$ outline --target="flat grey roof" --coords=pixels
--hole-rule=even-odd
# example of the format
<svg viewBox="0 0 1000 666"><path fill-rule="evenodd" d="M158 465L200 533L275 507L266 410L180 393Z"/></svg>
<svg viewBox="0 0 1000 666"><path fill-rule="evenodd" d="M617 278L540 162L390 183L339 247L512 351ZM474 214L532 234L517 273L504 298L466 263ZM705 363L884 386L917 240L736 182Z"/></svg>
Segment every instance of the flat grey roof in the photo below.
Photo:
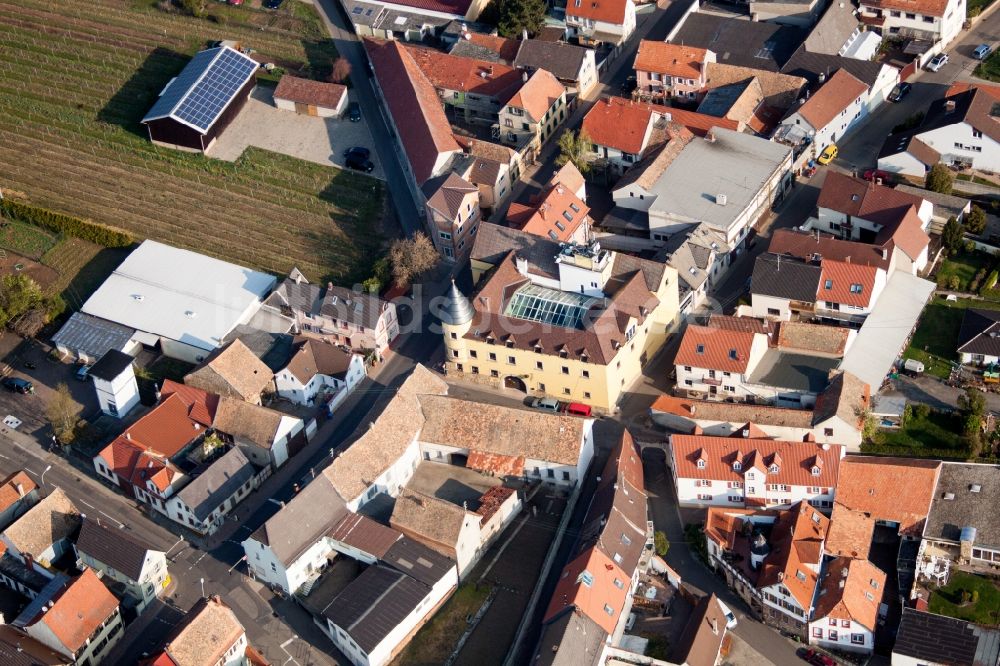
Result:
<svg viewBox="0 0 1000 666"><path fill-rule="evenodd" d="M840 369L850 372L869 385L875 393L892 368L919 319L920 315L936 285L931 282L902 271L895 271L889 279L886 287L877 302L874 311L864 322L857 336L840 365Z"/></svg>
<svg viewBox="0 0 1000 666"><path fill-rule="evenodd" d="M749 378L749 382L781 388L818 394L829 386L829 373L839 365L839 359L818 357L802 354L782 352L776 349L768 349Z"/></svg>
<svg viewBox="0 0 1000 666"><path fill-rule="evenodd" d="M724 232L750 203L791 152L789 147L750 135L715 127L712 131L715 140L695 139L685 146L652 188L657 197L649 209L678 219L694 222L703 221ZM726 204L718 203L718 195L726 195Z"/></svg>
<svg viewBox="0 0 1000 666"><path fill-rule="evenodd" d="M1000 521L996 521L996 509L1000 504L1000 466L971 463L954 463L944 462L941 467L939 478L924 532L925 538L959 542L962 529L968 527L976 529L973 545L1000 550Z"/></svg>

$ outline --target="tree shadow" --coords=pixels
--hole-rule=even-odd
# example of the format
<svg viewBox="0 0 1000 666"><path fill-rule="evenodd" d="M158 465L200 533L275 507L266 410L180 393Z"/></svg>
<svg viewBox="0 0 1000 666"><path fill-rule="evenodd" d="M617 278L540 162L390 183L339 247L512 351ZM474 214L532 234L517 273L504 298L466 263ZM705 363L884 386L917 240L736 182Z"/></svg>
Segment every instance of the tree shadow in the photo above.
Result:
<svg viewBox="0 0 1000 666"><path fill-rule="evenodd" d="M332 39L324 39L320 40L302 40L301 42L306 58L306 64L301 74L307 74L316 80L327 80L332 71L332 63L338 56L338 52Z"/></svg>
<svg viewBox="0 0 1000 666"><path fill-rule="evenodd" d="M141 119L152 106L168 83L180 72L190 59L188 56L163 47L157 47L147 57L140 66L97 114L97 121L117 125L136 135L147 138L147 133L140 123Z"/></svg>

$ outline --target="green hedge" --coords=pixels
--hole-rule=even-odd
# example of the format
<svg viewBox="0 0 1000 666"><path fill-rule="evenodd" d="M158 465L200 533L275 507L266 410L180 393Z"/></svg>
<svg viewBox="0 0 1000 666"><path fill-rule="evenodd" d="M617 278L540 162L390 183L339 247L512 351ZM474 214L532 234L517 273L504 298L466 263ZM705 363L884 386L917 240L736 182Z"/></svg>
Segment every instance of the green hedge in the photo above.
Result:
<svg viewBox="0 0 1000 666"><path fill-rule="evenodd" d="M89 221L6 199L0 199L0 213L14 220L35 225L59 233L75 237L107 247L117 248L131 246L135 241L128 233Z"/></svg>

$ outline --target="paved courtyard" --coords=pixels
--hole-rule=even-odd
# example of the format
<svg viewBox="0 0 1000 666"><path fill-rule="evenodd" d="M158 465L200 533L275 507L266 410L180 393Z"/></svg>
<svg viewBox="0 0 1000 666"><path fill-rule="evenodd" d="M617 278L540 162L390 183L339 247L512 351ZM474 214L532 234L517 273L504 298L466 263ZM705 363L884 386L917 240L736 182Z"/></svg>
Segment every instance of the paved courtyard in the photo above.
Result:
<svg viewBox="0 0 1000 666"><path fill-rule="evenodd" d="M343 153L346 149L357 146L373 148L373 143L366 121L354 123L347 120L312 117L274 107L272 87L257 86L243 109L218 139L208 154L212 157L229 161L237 160L247 147L253 146L324 165L343 167ZM376 165L371 175L384 180L383 172L377 155L372 151L371 159Z"/></svg>

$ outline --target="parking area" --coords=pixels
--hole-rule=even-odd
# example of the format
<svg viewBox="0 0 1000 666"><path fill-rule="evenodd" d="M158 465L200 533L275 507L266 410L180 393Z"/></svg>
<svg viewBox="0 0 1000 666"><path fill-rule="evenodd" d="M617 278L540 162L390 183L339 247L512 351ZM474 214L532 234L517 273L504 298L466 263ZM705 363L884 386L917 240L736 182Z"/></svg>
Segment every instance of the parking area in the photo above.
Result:
<svg viewBox="0 0 1000 666"><path fill-rule="evenodd" d="M229 161L236 161L247 147L253 146L324 165L344 167L344 150L358 146L372 149L371 158L375 166L372 176L384 180L382 168L373 149L374 145L365 120L353 123L346 119L319 118L278 109L274 104L272 87L258 86L240 113L217 139L208 154L212 157Z"/></svg>

